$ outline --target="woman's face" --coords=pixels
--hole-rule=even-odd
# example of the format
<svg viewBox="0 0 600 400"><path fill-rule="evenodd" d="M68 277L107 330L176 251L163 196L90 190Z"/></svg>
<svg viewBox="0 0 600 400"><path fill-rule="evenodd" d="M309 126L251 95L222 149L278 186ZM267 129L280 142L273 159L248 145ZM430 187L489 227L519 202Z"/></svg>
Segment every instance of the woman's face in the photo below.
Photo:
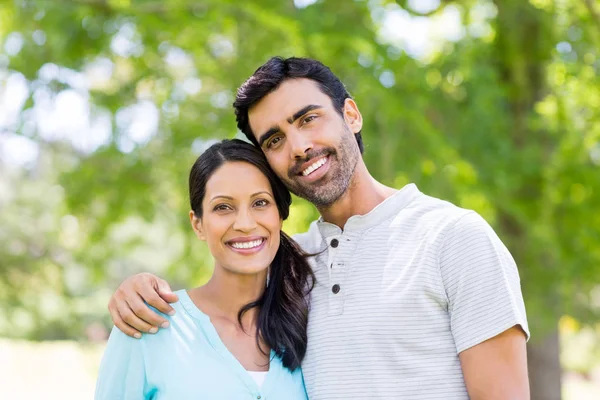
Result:
<svg viewBox="0 0 600 400"><path fill-rule="evenodd" d="M210 251L215 260L215 268L222 268L230 272L240 274L255 274L268 268L275 256L280 244L280 232L282 223L269 181L255 166L244 162L227 162L215 171L207 182L205 196L202 202L203 216L199 219L190 211L191 222L199 238L206 241Z"/></svg>

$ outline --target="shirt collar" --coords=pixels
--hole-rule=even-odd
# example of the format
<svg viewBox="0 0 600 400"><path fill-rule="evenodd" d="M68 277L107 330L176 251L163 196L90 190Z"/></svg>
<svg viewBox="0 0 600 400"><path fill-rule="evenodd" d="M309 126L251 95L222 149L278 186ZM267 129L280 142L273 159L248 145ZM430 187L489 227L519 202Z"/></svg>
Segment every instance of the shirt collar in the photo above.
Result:
<svg viewBox="0 0 600 400"><path fill-rule="evenodd" d="M417 197L421 194L416 185L412 183L406 185L391 196L386 199L366 214L362 215L355 215L350 217L347 221L343 229L344 232L363 231L377 225L397 213L408 205ZM334 224L323 221L321 216L317 221L317 225L322 236L327 237L342 234L342 229Z"/></svg>

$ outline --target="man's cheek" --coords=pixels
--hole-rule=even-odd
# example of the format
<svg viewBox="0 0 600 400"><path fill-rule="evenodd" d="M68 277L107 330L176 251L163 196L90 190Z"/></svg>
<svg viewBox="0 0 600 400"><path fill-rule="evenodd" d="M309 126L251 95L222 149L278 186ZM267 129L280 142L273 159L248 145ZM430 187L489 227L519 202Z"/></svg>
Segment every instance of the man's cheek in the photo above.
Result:
<svg viewBox="0 0 600 400"><path fill-rule="evenodd" d="M267 160L269 164L273 170L280 179L284 180L289 177L288 176L288 172L289 166L286 164L280 161L267 157Z"/></svg>

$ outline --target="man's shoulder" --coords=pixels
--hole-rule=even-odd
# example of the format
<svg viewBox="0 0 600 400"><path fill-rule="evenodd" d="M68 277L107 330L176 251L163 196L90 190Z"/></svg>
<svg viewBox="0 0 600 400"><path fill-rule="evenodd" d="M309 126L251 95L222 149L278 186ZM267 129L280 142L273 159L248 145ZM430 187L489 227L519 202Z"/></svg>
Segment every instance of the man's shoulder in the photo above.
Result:
<svg viewBox="0 0 600 400"><path fill-rule="evenodd" d="M473 247L478 242L500 242L499 237L490 224L484 217L476 211L458 206L448 201L443 200L430 196L422 195L420 199L414 203L413 207L415 215L419 218L419 225L427 228L428 232L444 239L445 243L458 245L458 241L462 241L464 246Z"/></svg>
<svg viewBox="0 0 600 400"><path fill-rule="evenodd" d="M304 251L311 252L315 252L317 248L321 245L322 237L317 224L317 219L310 224L309 228L306 232L294 234L292 237L299 245Z"/></svg>
<svg viewBox="0 0 600 400"><path fill-rule="evenodd" d="M476 213L472 210L460 207L449 201L421 193L420 196L416 197L410 204L399 212L396 218L407 218L415 220L419 224L434 226L439 228L445 226L451 225L465 216L469 214Z"/></svg>

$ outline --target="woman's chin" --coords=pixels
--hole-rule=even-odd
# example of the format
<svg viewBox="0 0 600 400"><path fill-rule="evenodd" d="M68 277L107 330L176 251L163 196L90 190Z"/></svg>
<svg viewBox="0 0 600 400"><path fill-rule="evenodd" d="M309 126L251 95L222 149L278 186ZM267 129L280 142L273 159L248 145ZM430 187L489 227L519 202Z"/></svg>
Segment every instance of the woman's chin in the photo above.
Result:
<svg viewBox="0 0 600 400"><path fill-rule="evenodd" d="M264 273L268 270L269 264L261 264L255 265L250 265L246 264L242 266L230 266L228 269L231 273L239 275L246 276L259 275Z"/></svg>
<svg viewBox="0 0 600 400"><path fill-rule="evenodd" d="M269 269L269 267L273 261L274 255L271 257L256 257L255 259L233 260L234 262L229 263L229 267L227 268L230 272L243 275L254 275L264 273Z"/></svg>

